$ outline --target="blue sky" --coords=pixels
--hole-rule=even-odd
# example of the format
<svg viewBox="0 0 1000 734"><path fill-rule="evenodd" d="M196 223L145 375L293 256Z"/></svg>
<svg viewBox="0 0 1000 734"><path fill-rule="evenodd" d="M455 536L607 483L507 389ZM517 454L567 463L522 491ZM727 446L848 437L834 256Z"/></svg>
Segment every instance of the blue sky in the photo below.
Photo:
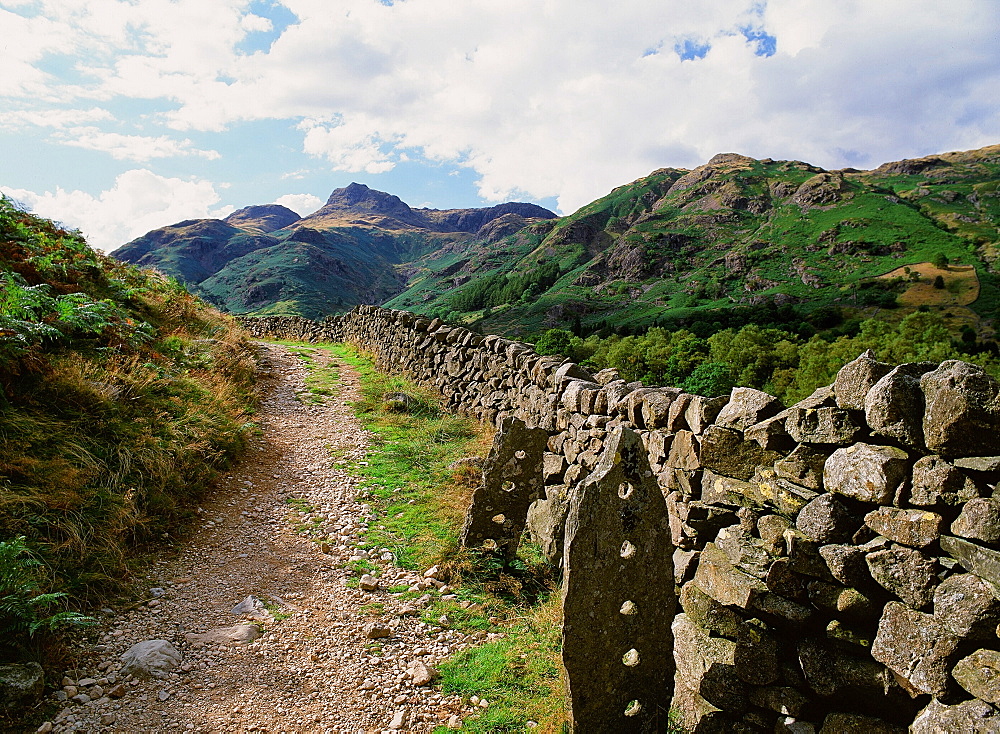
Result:
<svg viewBox="0 0 1000 734"><path fill-rule="evenodd" d="M614 3L578 0L223 0L0 0L0 190L43 214L81 229L95 247L109 250L151 229L187 218L220 216L245 205L278 201L308 215L335 189L355 180L395 194L411 205L447 208L490 205L505 200L533 201L565 213L661 166L695 167L718 152L804 160L826 167L873 167L885 161L1000 143L1000 5L993 0L846 0L834 3L815 0L624 0Z"/></svg>

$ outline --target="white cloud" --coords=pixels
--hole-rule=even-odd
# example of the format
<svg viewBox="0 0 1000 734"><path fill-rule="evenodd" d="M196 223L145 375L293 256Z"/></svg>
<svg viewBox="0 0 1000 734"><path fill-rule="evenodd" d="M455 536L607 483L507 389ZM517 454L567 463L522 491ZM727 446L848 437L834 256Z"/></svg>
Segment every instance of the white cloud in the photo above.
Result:
<svg viewBox="0 0 1000 734"><path fill-rule="evenodd" d="M315 195L309 194L287 194L275 199L274 203L285 206L301 216L305 216L312 213L318 209L323 205L324 201Z"/></svg>
<svg viewBox="0 0 1000 734"><path fill-rule="evenodd" d="M269 19L253 14L249 14L242 17L240 21L240 27L247 32L267 32L273 30L273 25Z"/></svg>
<svg viewBox="0 0 1000 734"><path fill-rule="evenodd" d="M80 230L95 249L109 251L153 229L187 219L198 218L223 217L232 211L232 207L212 209L221 200L212 183L204 180L188 180L162 177L144 169L133 169L120 174L111 188L95 196L79 190L69 191L60 188L42 193L0 185L0 190L9 197L27 205L36 213Z"/></svg>
<svg viewBox="0 0 1000 734"><path fill-rule="evenodd" d="M79 127L70 129L59 138L64 144L108 153L115 159L142 162L157 158L191 155L199 156L211 160L217 160L222 156L215 150L202 150L194 147L190 139L176 140L166 136L155 137L104 132L95 127Z"/></svg>
<svg viewBox="0 0 1000 734"><path fill-rule="evenodd" d="M246 55L237 47L251 33L273 29L270 19L249 12L249 0L39 0L40 12L31 19L0 10L7 47L0 94L24 107L40 99L85 108L90 101L137 98L169 105L166 121L175 130L221 131L242 120L285 119L302 131L302 151L342 171L384 173L403 160L427 159L476 170L481 194L488 199L555 196L567 212L619 185L664 165L694 166L720 151L802 159L830 167L869 166L900 157L989 144L1000 140L1000 50L994 32L1000 25L1000 5L993 0L888 0L816 4L813 0L724 0L622 0L611 5L595 0L409 0L388 5L370 0L283 0L298 19L263 51ZM66 57L78 75L72 84L60 81L42 61ZM683 61L673 49L687 38L708 45L703 57ZM150 158L171 144L148 134L130 148ZM750 30L777 38L773 56L760 56ZM121 150L105 137L102 150Z"/></svg>

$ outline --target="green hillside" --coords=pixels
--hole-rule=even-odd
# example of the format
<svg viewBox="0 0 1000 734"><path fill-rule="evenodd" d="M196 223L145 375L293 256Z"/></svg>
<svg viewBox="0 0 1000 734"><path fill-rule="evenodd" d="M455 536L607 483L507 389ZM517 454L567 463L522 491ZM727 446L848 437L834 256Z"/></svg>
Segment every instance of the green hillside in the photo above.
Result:
<svg viewBox="0 0 1000 734"><path fill-rule="evenodd" d="M820 326L834 319L877 315L898 320L908 309L896 307L909 289L934 281L920 265L948 261L939 273L953 281L922 305L989 336L999 295L992 267L1000 240L1000 146L888 164L873 171L826 171L798 161L759 160L723 153L692 172L666 168L616 190L569 216L527 228L494 244L480 244L472 252L429 263L407 290L386 304L479 325L484 330L532 336L555 326L587 333L605 328L638 332L657 324L673 327L708 321L720 328L749 321L810 322ZM972 266L962 283L953 278L957 265ZM957 289L975 292L975 301L961 295ZM899 268L899 278L878 278Z"/></svg>
<svg viewBox="0 0 1000 734"><path fill-rule="evenodd" d="M43 592L56 591L92 601L119 587L128 575L128 557L149 543L167 543L175 526L192 516L197 496L241 448L252 429L249 417L255 406L256 362L252 343L225 317L198 300L175 281L125 265L94 252L79 235L22 211L0 197L0 656L25 644L30 624L52 612L52 603L30 605L27 600Z"/></svg>

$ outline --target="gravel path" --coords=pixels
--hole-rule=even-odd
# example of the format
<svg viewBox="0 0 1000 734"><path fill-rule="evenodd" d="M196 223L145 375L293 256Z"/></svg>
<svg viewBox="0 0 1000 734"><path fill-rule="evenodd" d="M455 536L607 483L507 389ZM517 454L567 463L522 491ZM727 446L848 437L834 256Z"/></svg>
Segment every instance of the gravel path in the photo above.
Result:
<svg viewBox="0 0 1000 734"><path fill-rule="evenodd" d="M198 510L204 521L150 568L147 599L131 610L107 616L95 643L78 652L78 669L69 672L56 696L66 707L38 731L352 732L430 731L441 724L456 729L472 710L458 698L441 696L417 661L432 669L443 658L479 640L420 619L420 611L433 595L449 592L439 581L393 567L391 553L372 558L382 570L376 590L349 589L344 564L365 554L356 545L371 516L346 465L363 460L370 442L347 403L359 396L357 375L348 365L340 364L341 388L321 405L304 400L306 367L283 346L262 346L275 382L258 415L263 429L247 457L225 477ZM183 655L183 661L161 679L138 679L122 674L120 655L136 643L152 639L170 641ZM248 642L206 642L191 635L254 623L263 633ZM404 586L429 592L423 599L404 601L388 590ZM263 601L265 608L251 600L244 615L231 611L249 595Z"/></svg>

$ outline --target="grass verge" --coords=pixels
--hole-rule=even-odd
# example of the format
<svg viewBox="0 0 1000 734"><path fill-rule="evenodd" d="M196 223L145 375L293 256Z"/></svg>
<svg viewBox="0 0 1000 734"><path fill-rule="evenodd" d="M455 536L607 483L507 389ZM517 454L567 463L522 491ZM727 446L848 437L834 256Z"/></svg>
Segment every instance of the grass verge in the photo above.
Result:
<svg viewBox="0 0 1000 734"><path fill-rule="evenodd" d="M374 516L363 538L366 548L391 550L398 565L418 572L437 564L448 570L455 599L442 599L438 593L422 615L425 622L471 633L494 634L490 641L457 655L442 666L440 684L444 692L489 701L489 706L465 720L464 731L499 732L528 730L542 732L562 732L565 724L558 595L551 593L552 580L536 549L527 542L511 565L503 566L488 556L458 549L458 535L473 491L480 481L480 471L461 458L487 455L492 437L487 426L443 412L438 394L418 387L401 377L376 372L370 359L347 345L287 345L301 355L317 381L321 370L337 370L337 363L352 366L360 375L362 397L353 406L362 425L373 435L372 449L363 461L352 465L352 471L365 479L362 485ZM373 564L356 560L350 569L357 575L374 571ZM405 410L399 410L399 401L386 401L393 392L408 395ZM392 590L406 598L424 595L401 588ZM315 351L323 350L332 361L316 358Z"/></svg>

